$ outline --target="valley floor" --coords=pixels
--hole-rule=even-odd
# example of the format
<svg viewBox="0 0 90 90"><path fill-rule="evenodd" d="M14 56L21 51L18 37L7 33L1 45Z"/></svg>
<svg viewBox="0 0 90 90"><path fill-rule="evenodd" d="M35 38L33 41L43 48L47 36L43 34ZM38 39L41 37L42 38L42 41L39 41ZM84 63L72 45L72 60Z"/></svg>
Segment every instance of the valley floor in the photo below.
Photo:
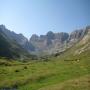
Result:
<svg viewBox="0 0 90 90"><path fill-rule="evenodd" d="M90 55L89 57L90 53L88 52L85 54L83 54L78 56L79 60L78 61L77 56L75 57L70 57L72 56L62 58L61 56L49 58L49 61L32 61L25 63L24 63L17 61L8 61L4 59L0 59L0 90L9 90L7 89L16 90L14 89L19 90L90 90Z"/></svg>

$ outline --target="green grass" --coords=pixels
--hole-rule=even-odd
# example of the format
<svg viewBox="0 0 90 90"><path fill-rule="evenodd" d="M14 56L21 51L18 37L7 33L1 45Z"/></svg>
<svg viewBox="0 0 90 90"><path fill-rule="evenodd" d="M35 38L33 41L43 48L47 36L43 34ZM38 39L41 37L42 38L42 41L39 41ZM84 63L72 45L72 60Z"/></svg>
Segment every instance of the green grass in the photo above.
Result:
<svg viewBox="0 0 90 90"><path fill-rule="evenodd" d="M90 76L87 75L76 79L75 79L64 81L63 83L59 83L54 85L46 86L48 87L41 88L38 90L89 90L90 88Z"/></svg>
<svg viewBox="0 0 90 90"><path fill-rule="evenodd" d="M84 88L87 87L85 90L89 90L90 88L90 87L88 87L87 88L88 83L86 81L86 87L83 87L83 83L82 82L83 80L87 80L87 75L89 78L90 72L90 51L88 51L85 53L79 54L81 55L73 56L71 53L70 55L68 50L68 53L61 55L63 56L53 57L48 60L50 61L32 61L25 63L20 62L16 61L8 61L4 59L0 59L0 88L18 88L18 90L84 90ZM78 79L82 80L79 82L81 83L80 86L76 86L72 83L73 81L71 80L80 80ZM59 85L64 89L61 89L56 88ZM56 89L52 89L53 86L53 88L55 87ZM79 61L75 61L78 59L79 59ZM69 82L69 84L66 83ZM79 77L84 77L82 78ZM85 78L86 79L82 79L84 78Z"/></svg>

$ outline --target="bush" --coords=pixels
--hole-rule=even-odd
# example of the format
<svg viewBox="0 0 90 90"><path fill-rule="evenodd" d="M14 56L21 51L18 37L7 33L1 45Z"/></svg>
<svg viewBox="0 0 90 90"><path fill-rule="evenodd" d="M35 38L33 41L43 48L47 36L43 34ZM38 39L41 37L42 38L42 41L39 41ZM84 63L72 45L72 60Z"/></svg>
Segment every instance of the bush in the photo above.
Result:
<svg viewBox="0 0 90 90"><path fill-rule="evenodd" d="M24 69L27 69L27 66L24 66Z"/></svg>
<svg viewBox="0 0 90 90"><path fill-rule="evenodd" d="M15 70L15 72L19 72L19 70Z"/></svg>

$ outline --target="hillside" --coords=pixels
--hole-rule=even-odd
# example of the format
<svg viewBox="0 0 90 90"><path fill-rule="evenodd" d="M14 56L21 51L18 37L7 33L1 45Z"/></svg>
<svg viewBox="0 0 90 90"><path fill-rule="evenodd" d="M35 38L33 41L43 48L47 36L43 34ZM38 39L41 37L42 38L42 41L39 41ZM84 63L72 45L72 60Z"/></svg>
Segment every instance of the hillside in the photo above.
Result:
<svg viewBox="0 0 90 90"><path fill-rule="evenodd" d="M22 60L25 58L27 58L27 57L31 55L29 54L28 51L25 50L22 46L18 44L16 40L14 40L11 36L6 34L5 31L8 32L9 32L5 27L1 25L0 28L0 55L1 57L5 57L10 59L10 58L14 59L18 59L18 58ZM10 39L10 37L11 37L11 38Z"/></svg>
<svg viewBox="0 0 90 90"><path fill-rule="evenodd" d="M80 41L73 45L73 46L62 53L58 53L58 55L56 56L52 56L47 59L49 60L43 61L42 60L36 61L32 61L24 63L20 62L13 61L9 61L9 62L3 59L0 59L0 64L1 62L0 69L0 86L1 90L3 89L10 90L15 90L13 89L20 90L89 90L90 88L90 44L90 35L89 31Z"/></svg>
<svg viewBox="0 0 90 90"><path fill-rule="evenodd" d="M61 89L67 90L71 90L69 89L76 90L88 90L90 89L89 84L90 86L90 71L89 73L90 67L90 59L89 54L90 56L90 51L83 53L72 58L72 56L68 56L68 59L64 58L63 58L60 56L59 55L56 59L55 57L48 59L50 60L46 62L44 61L34 61L26 63L16 62L8 62L3 60L2 62L0 59L0 63L3 63L3 64L0 65L0 84L1 90L3 89L1 88L6 89L6 90L11 88L11 90L15 89L16 87L16 90L63 90ZM79 62L78 60L79 57ZM67 60L69 61L66 61Z"/></svg>
<svg viewBox="0 0 90 90"><path fill-rule="evenodd" d="M62 52L73 46L73 45L77 43L85 37L89 31L88 31L90 28L90 26L88 26L85 28L78 30L76 30L69 34L65 32L54 33L51 31L47 32L47 34L46 35L42 35L38 36L39 35L33 34L30 39L29 41L25 36L21 34L17 34L14 32L7 29L4 25L0 25L0 32L2 32L2 35L5 40L14 48L16 48L21 49L16 51L19 51L30 54L32 53L33 54L41 56L46 55L50 55L60 52ZM2 41L0 42L1 44L2 42ZM22 54L21 57L23 56Z"/></svg>

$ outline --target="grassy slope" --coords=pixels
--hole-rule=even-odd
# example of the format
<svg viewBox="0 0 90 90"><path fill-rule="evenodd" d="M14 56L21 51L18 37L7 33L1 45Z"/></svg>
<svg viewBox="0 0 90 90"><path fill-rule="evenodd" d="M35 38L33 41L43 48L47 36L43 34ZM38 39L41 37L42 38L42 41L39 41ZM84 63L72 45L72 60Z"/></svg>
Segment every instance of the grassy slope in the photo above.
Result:
<svg viewBox="0 0 90 90"><path fill-rule="evenodd" d="M47 62L43 62L43 61L40 62L34 61L27 63L14 62L10 62L4 61L3 65L0 65L0 87L15 87L19 86L19 90L35 90L46 87L50 85L50 86L55 84L62 83L68 80L75 79L85 75L89 75L90 73L90 65L89 67L90 60L90 56L89 58L90 53L89 50L88 52L83 54L72 58L72 60L67 61L63 58L57 57L59 58L52 58L52 60ZM77 57L81 60L80 61L76 61L76 59ZM0 62L3 62L1 59ZM4 63L8 63L9 64L4 64ZM67 57L70 58L70 57L71 56ZM27 69L24 68L27 67Z"/></svg>
<svg viewBox="0 0 90 90"><path fill-rule="evenodd" d="M90 90L90 76L88 75L84 76L83 76L79 78L75 79L68 80L63 82L64 83L60 83L53 85L48 86L46 87L38 89L40 90Z"/></svg>
<svg viewBox="0 0 90 90"><path fill-rule="evenodd" d="M51 58L50 60L46 62L44 61L32 61L27 63L15 62L13 61L9 62L5 60L0 59L0 88L7 87L17 87L20 89L18 90L67 90L85 90L84 88L86 87L86 90L88 90L90 89L88 86L90 82L90 50L87 50L84 54L84 52L79 55L73 55L73 54L77 47L72 47L71 49L67 51L63 54L60 56ZM74 86L77 84L71 82L76 82L78 80L80 84L80 86ZM84 87L83 86L84 83L83 82L88 80L88 82L86 82L86 86ZM58 85L58 88L54 88L57 87ZM69 84L66 83L69 82ZM61 89L59 88L62 87ZM52 88L53 86L53 89Z"/></svg>

